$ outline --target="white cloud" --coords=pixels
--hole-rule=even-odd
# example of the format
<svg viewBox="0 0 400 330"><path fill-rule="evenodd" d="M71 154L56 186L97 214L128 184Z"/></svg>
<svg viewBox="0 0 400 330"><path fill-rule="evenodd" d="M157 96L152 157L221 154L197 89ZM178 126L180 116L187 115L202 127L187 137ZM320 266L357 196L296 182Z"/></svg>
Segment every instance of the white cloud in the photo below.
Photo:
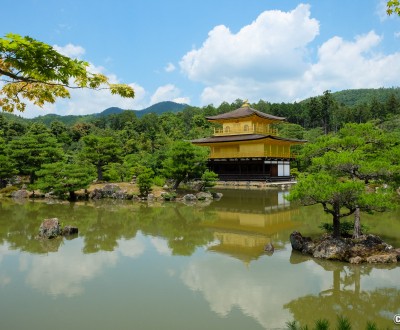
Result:
<svg viewBox="0 0 400 330"><path fill-rule="evenodd" d="M400 30L399 32L395 32L394 35L396 38L400 38Z"/></svg>
<svg viewBox="0 0 400 330"><path fill-rule="evenodd" d="M156 251L161 255L171 256L172 254L172 250L173 249L169 248L167 240L157 237L152 237L150 240L151 244L155 247Z"/></svg>
<svg viewBox="0 0 400 330"><path fill-rule="evenodd" d="M118 247L116 251L120 252L123 256L132 258L136 258L140 256L144 253L145 249L145 246L143 236L139 236L134 239L128 239L130 240L123 239L119 240L118 243Z"/></svg>
<svg viewBox="0 0 400 330"><path fill-rule="evenodd" d="M174 64L172 63L168 63L166 67L164 68L166 72L170 73L171 72L175 71L176 68Z"/></svg>
<svg viewBox="0 0 400 330"><path fill-rule="evenodd" d="M180 61L181 70L191 80L205 84L201 97L202 104L219 104L223 101L231 102L239 98L256 102L260 99L276 102L290 102L320 94L325 90L340 90L354 88L374 88L399 85L400 80L396 74L400 68L400 52L386 55L376 51L383 38L372 31L349 41L336 36L328 40L319 46L316 60L311 57L312 49L310 44L319 33L319 22L310 16L310 5L300 4L291 12L273 11L266 11L259 15L255 21L244 27L236 34L232 33L228 27L222 25L213 28L200 48L189 51Z"/></svg>
<svg viewBox="0 0 400 330"><path fill-rule="evenodd" d="M46 256L32 258L32 263L28 271L26 278L26 283L38 291L55 296L62 295L70 297L82 294L84 290L83 283L92 279L102 273L104 268L115 266L118 259L118 254L114 252L99 252L95 254L82 254L82 246L77 245L68 249L60 248L57 253L51 253Z"/></svg>
<svg viewBox="0 0 400 330"><path fill-rule="evenodd" d="M151 97L150 104L153 104L164 101L173 101L179 103L190 103L190 99L187 97L182 97L180 96L181 92L179 88L172 84L166 84L168 85L160 86Z"/></svg>
<svg viewBox="0 0 400 330"><path fill-rule="evenodd" d="M53 48L57 51L63 55L74 58L78 58L85 54L85 49L82 47L78 45L74 45L70 43L68 45L62 46L54 45Z"/></svg>
<svg viewBox="0 0 400 330"><path fill-rule="evenodd" d="M332 38L323 44L318 51L318 62L311 67L304 75L304 86L312 87L315 93L320 93L327 89L338 90L356 88L378 88L384 86L389 86L398 85L400 80L397 73L400 69L400 53L396 53L388 55L374 52L374 48L381 42L382 38L372 31L365 35L356 37L353 42L349 42L337 37Z"/></svg>

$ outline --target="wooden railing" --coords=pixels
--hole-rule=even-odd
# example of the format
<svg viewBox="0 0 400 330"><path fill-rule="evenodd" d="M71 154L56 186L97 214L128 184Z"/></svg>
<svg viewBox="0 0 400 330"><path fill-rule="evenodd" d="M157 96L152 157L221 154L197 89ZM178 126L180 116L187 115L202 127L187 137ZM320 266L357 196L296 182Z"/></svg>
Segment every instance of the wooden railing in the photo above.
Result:
<svg viewBox="0 0 400 330"><path fill-rule="evenodd" d="M220 158L255 158L260 157L281 158L288 158L286 159L296 158L296 153L284 152L247 152L249 153L243 152L213 152L211 151L210 157L211 159Z"/></svg>
<svg viewBox="0 0 400 330"><path fill-rule="evenodd" d="M214 128L214 136L225 136L243 134L255 134L272 135L276 136L278 134L277 129L273 129L258 127L248 127L250 128L246 130L242 129L238 129L230 128L229 130L225 130L225 131L221 128Z"/></svg>

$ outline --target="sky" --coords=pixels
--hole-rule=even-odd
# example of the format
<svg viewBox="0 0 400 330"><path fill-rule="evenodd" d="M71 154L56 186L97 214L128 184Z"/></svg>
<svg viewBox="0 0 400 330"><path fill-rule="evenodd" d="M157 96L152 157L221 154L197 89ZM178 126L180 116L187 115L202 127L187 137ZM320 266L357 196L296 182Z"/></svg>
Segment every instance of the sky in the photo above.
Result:
<svg viewBox="0 0 400 330"><path fill-rule="evenodd" d="M359 88L399 87L400 83L400 16L386 16L386 0L316 0L304 1L282 0L45 0L5 1L2 7L0 26L1 37L10 32L29 36L51 45L63 54L89 62L91 70L106 74L112 82L126 83L133 87L136 95L133 100L110 95L107 91L72 90L70 99L59 100L54 104L47 104L42 109L29 104L22 116L31 117L53 113L64 115L81 115L99 112L111 106L139 110L161 101L173 101L197 106L218 105L225 101L230 103L238 99L254 102L261 100L272 102L292 102L319 95L326 90L336 91Z"/></svg>

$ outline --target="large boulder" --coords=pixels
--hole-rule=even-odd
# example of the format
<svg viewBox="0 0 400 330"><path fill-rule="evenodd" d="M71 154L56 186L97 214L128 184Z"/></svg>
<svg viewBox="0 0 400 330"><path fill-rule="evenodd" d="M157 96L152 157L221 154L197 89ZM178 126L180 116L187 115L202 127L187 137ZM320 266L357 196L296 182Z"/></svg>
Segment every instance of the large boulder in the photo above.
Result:
<svg viewBox="0 0 400 330"><path fill-rule="evenodd" d="M23 189L19 190L18 190L11 193L11 197L17 199L21 199L30 197L29 196L29 194L27 190Z"/></svg>
<svg viewBox="0 0 400 330"><path fill-rule="evenodd" d="M314 246L314 244L311 239L310 237L303 237L299 232L295 231L290 235L290 241L293 249L297 251L299 251L306 254L310 254L311 253Z"/></svg>
<svg viewBox="0 0 400 330"><path fill-rule="evenodd" d="M186 201L196 201L197 199L195 195L191 194L187 194L183 196L183 199Z"/></svg>
<svg viewBox="0 0 400 330"><path fill-rule="evenodd" d="M62 231L59 222L58 218L51 218L49 219L45 219L42 223L39 228L39 237L42 238L51 239L56 237L62 234Z"/></svg>
<svg viewBox="0 0 400 330"><path fill-rule="evenodd" d="M345 240L335 238L331 237L327 237L321 240L315 244L313 251L312 250L313 257L318 258L332 260L348 260L350 252L350 247Z"/></svg>
<svg viewBox="0 0 400 330"><path fill-rule="evenodd" d="M200 192L196 194L196 196L197 200L201 201L208 200L212 200L213 198L212 194L208 192Z"/></svg>
<svg viewBox="0 0 400 330"><path fill-rule="evenodd" d="M116 184L107 184L102 188L96 188L89 194L89 198L92 199L112 198L115 199L130 199L134 196L128 194L127 191L123 190Z"/></svg>
<svg viewBox="0 0 400 330"><path fill-rule="evenodd" d="M393 247L386 243L379 237L375 235L364 235L356 239L348 238L335 238L329 235L325 235L317 240L313 241L308 237L303 237L299 232L295 231L290 236L290 241L293 249L320 259L345 261L354 264L358 264L363 262L374 263L396 263L400 258L400 249L393 249Z"/></svg>

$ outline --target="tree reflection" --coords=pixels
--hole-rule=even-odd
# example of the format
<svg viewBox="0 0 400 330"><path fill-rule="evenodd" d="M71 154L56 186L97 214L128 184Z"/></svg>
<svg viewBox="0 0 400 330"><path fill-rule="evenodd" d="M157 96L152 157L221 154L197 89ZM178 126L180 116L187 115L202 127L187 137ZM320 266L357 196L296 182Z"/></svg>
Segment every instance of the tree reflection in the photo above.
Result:
<svg viewBox="0 0 400 330"><path fill-rule="evenodd" d="M400 293L397 287L386 287L376 288L370 291L362 289L362 284L368 277L373 270L379 268L392 269L397 267L394 265L354 265L317 259L313 259L295 252L292 252L290 263L298 263L311 260L321 266L323 269L332 273L332 284L330 289L321 291L318 295L309 295L298 298L284 305L284 308L289 309L293 315L295 320L303 326L307 325L312 326L316 320L324 318L334 324L338 315L343 315L350 319L352 324L355 329L364 329L368 321L374 322L379 326L393 326L392 316L400 311Z"/></svg>
<svg viewBox="0 0 400 330"><path fill-rule="evenodd" d="M116 249L121 238L130 239L135 237L139 230L147 235L158 236L165 238L174 255L191 255L197 247L205 245L214 240L212 231L199 225L206 216L208 220L213 218L213 212L202 208L173 203L161 206L153 207L143 204L115 201L102 201L95 203L58 203L48 204L42 201L33 202L29 201L21 205L11 201L0 201L0 243L8 242L10 248L33 253L41 253L56 252L65 240L62 238L46 241L36 239L40 224L46 218L57 217L63 225L71 225L79 227L79 235L84 241L83 253L95 253L101 251L112 251Z"/></svg>

